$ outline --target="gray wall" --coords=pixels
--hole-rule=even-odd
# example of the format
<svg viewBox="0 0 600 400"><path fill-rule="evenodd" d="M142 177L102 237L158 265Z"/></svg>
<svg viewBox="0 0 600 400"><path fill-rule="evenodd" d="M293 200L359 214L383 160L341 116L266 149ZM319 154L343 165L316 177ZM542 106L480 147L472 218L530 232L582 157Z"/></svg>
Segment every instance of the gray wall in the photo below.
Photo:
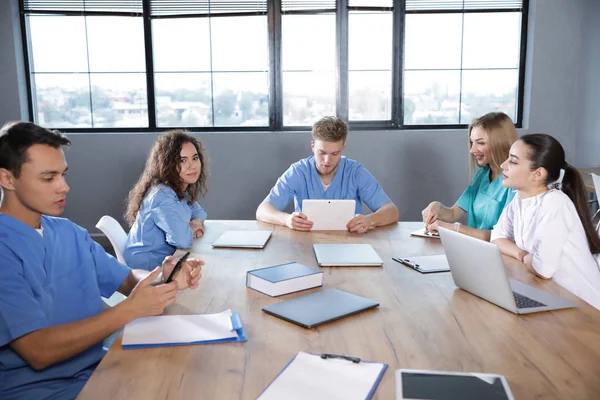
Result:
<svg viewBox="0 0 600 400"><path fill-rule="evenodd" d="M23 57L19 18L18 4L16 0L0 0L1 4L0 9L0 125L9 120L28 119L25 76L23 64Z"/></svg>
<svg viewBox="0 0 600 400"><path fill-rule="evenodd" d="M598 8L595 0L531 0L524 130L520 132L539 131L553 134L564 144L571 162L582 167L599 166L599 155L580 145L586 141L598 141L597 133L579 137L581 130L598 131L597 108L586 102L600 102L598 90L585 90L588 80L595 79L597 89L600 64L598 49L590 50L600 38L600 27L591 28L590 11ZM463 131L436 130L432 131L359 131L350 133L346 155L362 162L376 177L400 210L402 220L420 220L420 210L435 198L449 205L456 200L468 182L467 134ZM253 219L255 210L277 178L291 163L309 154L309 132L266 132L262 133L216 133L199 135L211 155L209 194L200 202L212 219ZM93 226L102 215L121 216L127 193L139 175L155 135L133 134L70 134L73 145L67 156L70 168L69 181L71 188L65 215L95 233ZM0 9L0 46L3 56L0 60L0 82L2 101L0 120L28 119L22 107L23 92L19 95L18 81L23 70L18 61L20 52L18 40L15 46L15 9ZM578 152L582 152L581 163L571 161L580 159Z"/></svg>
<svg viewBox="0 0 600 400"><path fill-rule="evenodd" d="M449 203L458 197L468 182L467 137L465 132L433 131L405 132L389 131L351 132L345 154L362 162L377 178L388 194L400 209L402 219L417 219L426 202L438 198ZM278 177L291 163L309 154L310 133L306 132L279 132L275 133L225 133L199 135L210 153L209 194L200 202L212 219L253 219L257 205L262 201ZM131 134L87 135L70 135L73 144L67 155L71 189L65 215L89 229L104 214L115 216L122 214L125 197L142 170L146 157L156 135Z"/></svg>
<svg viewBox="0 0 600 400"><path fill-rule="evenodd" d="M530 74L531 78L528 132L540 132L552 134L559 140L565 149L568 161L576 159L576 135L580 128L581 112L581 88L582 80L579 73L582 49L582 27L586 9L586 0L537 0L533 10L530 28L530 43L534 44L527 49L531 52ZM572 164L577 165L573 160Z"/></svg>
<svg viewBox="0 0 600 400"><path fill-rule="evenodd" d="M581 165L589 167L600 167L600 0L588 0L585 18L583 24L583 33L581 73L582 115L580 129L577 135L577 158Z"/></svg>

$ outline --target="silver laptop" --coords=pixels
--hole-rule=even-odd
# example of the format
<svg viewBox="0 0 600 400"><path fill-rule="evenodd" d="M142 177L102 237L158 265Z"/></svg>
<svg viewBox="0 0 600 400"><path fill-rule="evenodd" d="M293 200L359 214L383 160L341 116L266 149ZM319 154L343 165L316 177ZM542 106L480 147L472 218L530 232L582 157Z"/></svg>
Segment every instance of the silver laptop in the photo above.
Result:
<svg viewBox="0 0 600 400"><path fill-rule="evenodd" d="M494 244L446 229L440 227L439 231L442 242L455 284L460 288L468 292L516 314L522 314L576 307L572 302L566 300L507 277L502 257L498 247Z"/></svg>
<svg viewBox="0 0 600 400"><path fill-rule="evenodd" d="M272 233L272 231L262 230L250 230L246 231L227 231L220 236L212 245L213 247L220 248L224 247L227 248L255 248L260 249L264 248Z"/></svg>
<svg viewBox="0 0 600 400"><path fill-rule="evenodd" d="M370 244L312 244L318 265L323 267L332 266L382 266L383 262Z"/></svg>

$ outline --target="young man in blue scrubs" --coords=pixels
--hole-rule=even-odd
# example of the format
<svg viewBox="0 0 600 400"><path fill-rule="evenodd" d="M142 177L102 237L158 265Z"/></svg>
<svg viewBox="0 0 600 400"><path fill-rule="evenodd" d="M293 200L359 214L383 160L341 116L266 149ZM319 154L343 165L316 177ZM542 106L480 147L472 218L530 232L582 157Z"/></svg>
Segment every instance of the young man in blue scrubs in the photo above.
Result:
<svg viewBox="0 0 600 400"><path fill-rule="evenodd" d="M57 218L63 211L69 187L65 180L67 165L61 147L70 145L69 140L58 132L49 130L27 122L7 123L0 131L0 185L2 192L0 207L0 392L1 399L72 399L76 397L104 355L102 340L137 318L161 314L166 307L174 302L178 290L197 287L202 261L189 259L172 283L160 284L161 267L151 272L130 269L117 261L92 240L87 231L66 219ZM110 297L116 290L128 296L123 302L105 311L101 297ZM175 266L170 259L163 262L162 270L167 277Z"/></svg>
<svg viewBox="0 0 600 400"><path fill-rule="evenodd" d="M292 229L302 231L310 231L313 224L301 211L303 199L356 199L356 215L347 225L348 230L355 233L364 233L373 228L397 222L399 213L397 208L379 185L377 181L360 163L342 156L349 127L343 120L335 117L325 117L315 123L312 129L312 139L311 146L314 155L295 163L279 178L269 194L257 209L256 216L258 220L286 226ZM295 212L289 214L282 211L294 199ZM363 201L374 213L367 215L361 214Z"/></svg>

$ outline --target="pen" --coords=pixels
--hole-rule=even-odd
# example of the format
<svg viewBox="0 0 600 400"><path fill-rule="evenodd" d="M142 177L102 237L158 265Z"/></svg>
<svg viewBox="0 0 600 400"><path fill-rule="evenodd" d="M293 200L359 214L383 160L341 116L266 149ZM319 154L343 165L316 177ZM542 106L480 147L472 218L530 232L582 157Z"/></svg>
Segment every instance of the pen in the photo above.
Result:
<svg viewBox="0 0 600 400"><path fill-rule="evenodd" d="M416 270L418 270L419 266L420 265L416 263L409 260L410 259L406 259L395 257L393 257L393 260L410 267Z"/></svg>
<svg viewBox="0 0 600 400"><path fill-rule="evenodd" d="M321 359L325 359L334 358L344 359L350 361L354 363L360 363L361 359L357 357L347 356L343 355L331 354L321 354Z"/></svg>
<svg viewBox="0 0 600 400"><path fill-rule="evenodd" d="M167 279L165 283L171 283L177 273L181 268L183 263L187 258L189 256L190 252L186 252L178 261L171 273L169 277Z"/></svg>

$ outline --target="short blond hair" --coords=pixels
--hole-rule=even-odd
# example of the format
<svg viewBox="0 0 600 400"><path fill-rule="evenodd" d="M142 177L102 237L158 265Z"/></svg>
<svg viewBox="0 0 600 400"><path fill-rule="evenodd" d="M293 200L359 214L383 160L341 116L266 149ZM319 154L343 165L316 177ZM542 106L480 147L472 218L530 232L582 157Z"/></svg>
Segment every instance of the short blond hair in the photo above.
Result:
<svg viewBox="0 0 600 400"><path fill-rule="evenodd" d="M508 158L510 147L518 138L515 126L510 117L506 114L502 112L491 112L473 120L470 125L468 130L469 140L469 147L473 146L470 140L471 133L474 128L479 127L486 133L488 145L490 149L490 167L497 170L501 169L500 165ZM474 156L471 153L470 158L471 173L474 173L476 164Z"/></svg>
<svg viewBox="0 0 600 400"><path fill-rule="evenodd" d="M312 136L314 140L322 140L328 142L334 142L345 141L348 133L348 125L340 118L332 116L326 116L315 122L312 128Z"/></svg>

